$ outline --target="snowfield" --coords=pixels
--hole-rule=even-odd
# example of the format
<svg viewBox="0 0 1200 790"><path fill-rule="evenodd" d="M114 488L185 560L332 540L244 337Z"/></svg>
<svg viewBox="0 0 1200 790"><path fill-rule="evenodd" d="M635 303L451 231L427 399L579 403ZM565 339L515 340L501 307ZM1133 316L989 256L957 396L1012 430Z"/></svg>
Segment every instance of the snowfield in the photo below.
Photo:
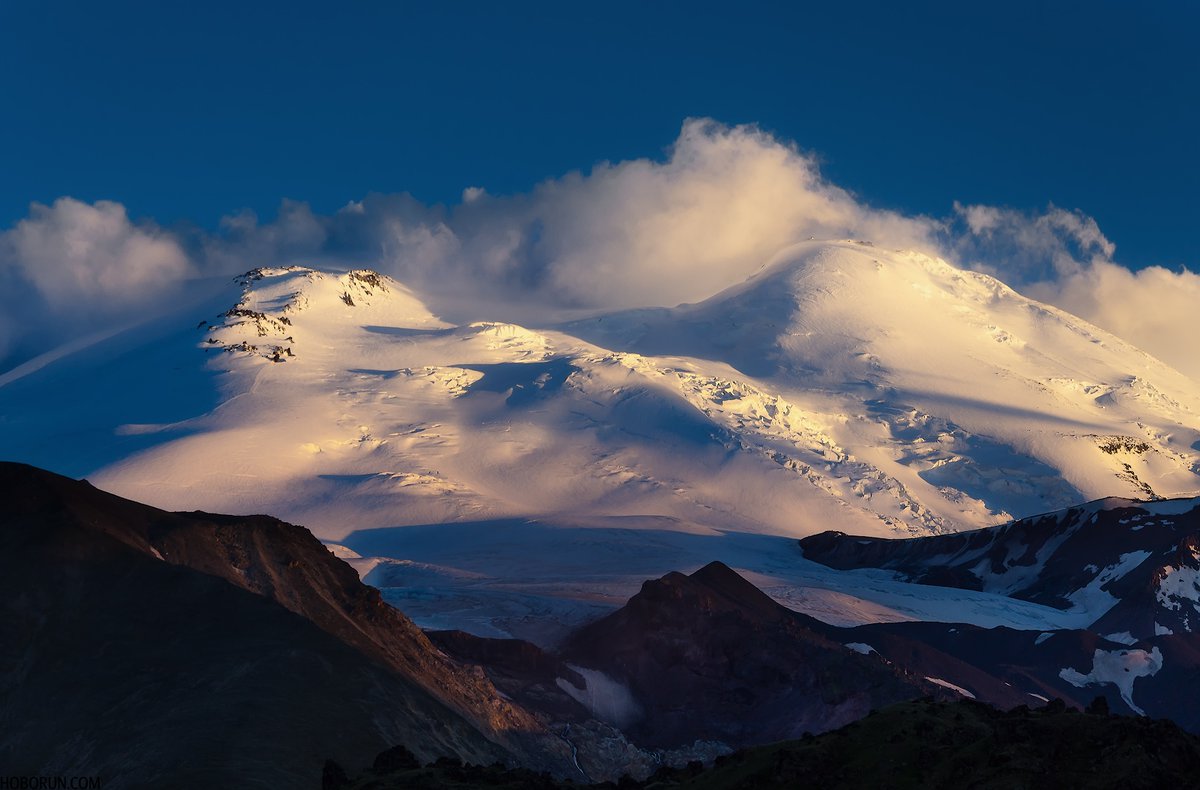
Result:
<svg viewBox="0 0 1200 790"><path fill-rule="evenodd" d="M422 624L552 640L556 629L623 602L643 579L721 559L790 607L842 624L897 619L947 619L1048 630L1079 622L1080 616L995 595L909 585L882 573L841 574L802 559L793 539L828 529L890 537L936 534L991 525L1108 496L1144 499L1200 493L1200 400L1195 383L1143 352L1074 316L1023 297L996 280L916 253L838 241L805 243L784 251L749 280L696 305L643 309L527 328L488 320L453 326L437 318L406 286L369 271L328 272L299 267L253 270L209 296L112 335L59 350L0 378L0 456L87 478L105 490L167 509L273 514L310 528ZM1163 581L1161 596L1193 604L1195 579L1181 573ZM1079 590L1081 608L1102 592Z"/></svg>
<svg viewBox="0 0 1200 790"><path fill-rule="evenodd" d="M1163 666L1163 658L1159 648L1155 647L1151 651L1135 650L1106 651L1099 649L1095 650L1092 670L1085 675L1072 668L1063 668L1059 675L1065 680L1078 687L1085 687L1089 685L1109 683L1114 684L1119 690L1121 697L1137 715L1146 715L1133 701L1133 687L1137 678L1151 676L1157 673Z"/></svg>

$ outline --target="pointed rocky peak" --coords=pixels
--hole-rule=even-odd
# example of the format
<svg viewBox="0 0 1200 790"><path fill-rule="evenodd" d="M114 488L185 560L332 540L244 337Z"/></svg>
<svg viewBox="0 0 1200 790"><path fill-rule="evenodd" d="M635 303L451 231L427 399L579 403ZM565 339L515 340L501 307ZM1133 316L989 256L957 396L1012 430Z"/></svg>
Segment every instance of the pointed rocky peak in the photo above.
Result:
<svg viewBox="0 0 1200 790"><path fill-rule="evenodd" d="M786 610L763 592L721 561L714 561L694 572L688 577L692 582L700 584L725 600L741 609L762 615L777 616Z"/></svg>
<svg viewBox="0 0 1200 790"><path fill-rule="evenodd" d="M726 565L717 560L689 575L673 572L658 579L645 582L640 592L631 599L623 610L630 619L649 620L677 618L683 623L701 616L732 615L742 619L764 622L804 617L781 606Z"/></svg>
<svg viewBox="0 0 1200 790"><path fill-rule="evenodd" d="M300 266L256 268L233 279L241 288L240 298L234 305L211 321L202 321L198 327L206 333L201 347L283 363L298 357L306 331L326 339L349 326L378 326L382 330L412 328L441 328L446 327L409 288L387 276L369 269L354 269L343 273L327 272ZM350 308L354 309L351 321L346 313Z"/></svg>

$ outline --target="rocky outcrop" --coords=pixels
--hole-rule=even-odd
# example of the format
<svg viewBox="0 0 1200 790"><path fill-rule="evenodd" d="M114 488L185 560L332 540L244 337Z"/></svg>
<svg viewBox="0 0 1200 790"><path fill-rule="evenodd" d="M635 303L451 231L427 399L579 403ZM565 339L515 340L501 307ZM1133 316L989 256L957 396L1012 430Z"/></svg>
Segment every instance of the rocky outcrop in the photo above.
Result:
<svg viewBox="0 0 1200 790"><path fill-rule="evenodd" d="M894 540L825 532L799 540L805 557L837 569L880 568L894 570L920 583L994 592L1066 610L1078 611L1092 630L1100 634L1124 634L1128 642L1168 634L1200 633L1200 498L1143 502L1123 499L1108 499L995 527L950 535Z"/></svg>
<svg viewBox="0 0 1200 790"><path fill-rule="evenodd" d="M529 714L504 700L481 671L457 664L438 651L405 616L385 603L304 529L269 518L164 512L101 492L88 485L20 464L0 464L0 694L0 718L20 725L5 728L0 737L0 765L22 775L43 773L101 775L107 787L134 787L167 780L173 786L305 786L314 783L327 756L354 770L383 748L402 742L426 760L447 755L474 761L519 760L538 769L567 773L570 750Z"/></svg>
<svg viewBox="0 0 1200 790"><path fill-rule="evenodd" d="M867 655L862 655L823 635L819 622L782 607L722 563L714 562L689 576L676 573L646 583L624 608L574 633L560 651L571 664L602 672L615 689L626 688L632 703L624 729L635 742L658 746L674 746L703 738L723 741L735 746L760 743L829 730L866 715L872 708L945 690Z"/></svg>

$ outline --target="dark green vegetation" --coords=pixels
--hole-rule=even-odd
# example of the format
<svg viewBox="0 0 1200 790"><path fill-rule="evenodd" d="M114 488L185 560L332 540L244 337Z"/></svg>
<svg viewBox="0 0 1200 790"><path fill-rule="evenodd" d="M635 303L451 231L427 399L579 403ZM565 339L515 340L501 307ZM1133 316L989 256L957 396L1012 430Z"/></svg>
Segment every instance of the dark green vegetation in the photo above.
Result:
<svg viewBox="0 0 1200 790"><path fill-rule="evenodd" d="M1108 715L1102 702L1083 713L1056 702L1036 710L1020 707L1006 713L970 700L950 703L924 700L894 705L825 735L742 750L718 759L713 767L663 768L643 782L628 780L587 786L554 781L547 775L496 767L468 766L445 760L419 768L413 760L397 760L398 749L380 756L375 768L352 780L339 781L337 766L327 766L325 787L352 790L414 788L588 788L718 790L768 788L1008 788L1037 787L1076 788L1136 788L1192 786L1200 773L1200 739L1168 721Z"/></svg>

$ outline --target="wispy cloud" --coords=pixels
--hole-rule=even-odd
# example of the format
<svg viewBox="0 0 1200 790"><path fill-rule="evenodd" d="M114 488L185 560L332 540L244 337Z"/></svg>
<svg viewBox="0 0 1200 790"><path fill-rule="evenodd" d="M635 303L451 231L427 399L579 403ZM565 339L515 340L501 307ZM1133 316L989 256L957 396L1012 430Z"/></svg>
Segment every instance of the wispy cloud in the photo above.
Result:
<svg viewBox="0 0 1200 790"><path fill-rule="evenodd" d="M458 245L452 263L461 275L482 275L505 283L513 294L569 305L617 307L699 300L749 275L783 246L808 237L884 237L896 246L929 246L929 222L869 208L821 177L813 159L751 126L725 127L710 121L687 121L665 161L638 160L597 166L587 175L576 173L538 185L529 195L499 198L482 195L457 208L448 223Z"/></svg>
<svg viewBox="0 0 1200 790"><path fill-rule="evenodd" d="M1115 261L1116 246L1105 237L1095 220L1078 211L1067 211L1051 205L1043 212L1026 212L987 206L954 206L962 226L952 236L948 256L967 266L993 274L1032 297L1054 305L1085 319L1148 351L1200 383L1200 362L1190 330L1200 298L1200 275L1187 270L1175 272L1155 265L1135 272Z"/></svg>
<svg viewBox="0 0 1200 790"><path fill-rule="evenodd" d="M462 203L450 209L422 205L407 195L371 195L327 217L314 216L305 205L285 201L277 221L263 225L246 213L225 219L220 234L199 244L208 267L246 269L246 263L290 259L366 260L428 293L451 311L456 297L487 296L499 312L558 307L617 308L698 300L749 275L782 246L807 238L855 236L885 240L894 246L931 248L931 221L873 209L821 177L813 159L752 126L727 127L708 120L688 120L663 162L644 159L596 165L588 174L576 172L541 183L526 194L495 196L476 186L464 190Z"/></svg>
<svg viewBox="0 0 1200 790"><path fill-rule="evenodd" d="M137 305L168 295L193 271L193 265L175 237L149 223L133 224L120 204L107 201L88 204L64 196L49 206L33 203L29 215L0 237L0 361L7 352L30 354L49 348L79 333L102 326Z"/></svg>
<svg viewBox="0 0 1200 790"><path fill-rule="evenodd" d="M216 233L179 229L169 232L150 223L131 221L120 204L59 199L52 206L34 205L28 217L0 236L0 359L26 356L114 318L130 306L157 299L196 273L236 273L256 266L296 262L375 266L409 283L451 318L481 317L529 320L568 308L612 309L700 300L747 277L783 246L808 238L863 238L888 247L921 249L996 276L1025 293L1067 309L1139 345L1200 380L1200 366L1182 331L1200 300L1200 276L1157 268L1133 272L1115 262L1115 247L1087 215L1051 206L1040 213L958 203L948 219L908 216L872 207L821 176L816 159L752 126L725 126L709 120L688 120L662 160L641 159L600 165L541 183L525 194L494 196L481 187L468 187L456 207L428 206L405 194L370 195L329 215L316 214L304 202L284 201L275 220L263 223L249 211L225 217Z"/></svg>

